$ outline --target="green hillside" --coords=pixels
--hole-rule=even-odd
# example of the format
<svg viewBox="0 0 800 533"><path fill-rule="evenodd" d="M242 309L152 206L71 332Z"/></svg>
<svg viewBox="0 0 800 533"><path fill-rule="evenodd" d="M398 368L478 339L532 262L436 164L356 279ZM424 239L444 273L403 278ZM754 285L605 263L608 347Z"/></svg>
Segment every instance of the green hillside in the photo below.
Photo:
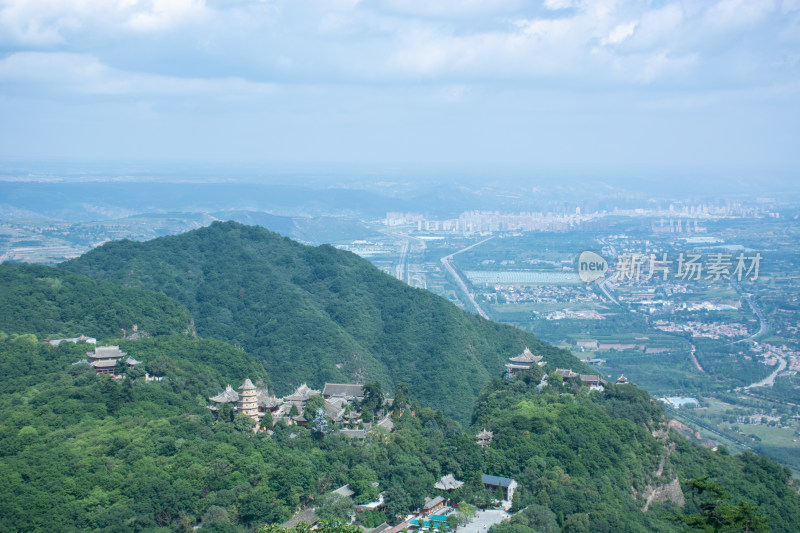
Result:
<svg viewBox="0 0 800 533"><path fill-rule="evenodd" d="M126 241L112 242L61 265L63 269L131 287L156 290L183 303L192 313L198 334L238 345L262 361L279 394L286 394L304 381L317 388L328 382L380 380L391 389L396 382L405 382L424 405L440 407L447 415L465 422L475 398L492 376L500 375L509 356L518 354L527 346L553 365L586 370L571 354L542 343L528 333L475 316L424 290L412 288L382 272L358 256L328 246L308 247L261 228L226 222L182 234L141 243Z"/></svg>
<svg viewBox="0 0 800 533"><path fill-rule="evenodd" d="M141 335L158 335L168 333L181 333L190 328L190 316L185 307L176 301L151 291L127 288L112 283L94 280L50 267L34 265L2 263L0 267L0 331L25 332L53 338L85 336L98 338L122 336L123 330L130 334L136 324Z"/></svg>
<svg viewBox="0 0 800 533"><path fill-rule="evenodd" d="M0 340L0 523L0 531L164 532L169 531L245 532L267 523L281 523L302 508L312 506L333 515L349 511L325 504L327 492L348 483L361 501L373 501L383 491L386 511L358 516L365 527L406 516L435 494L434 481L448 473L465 482L451 498L483 507L495 498L481 483L482 473L514 478L520 485L512 504L522 511L490 533L680 532L693 523L709 530L795 532L800 521L800 501L789 471L765 457L749 453L733 456L700 448L667 429L663 408L634 385L611 385L599 392L551 373L543 387L538 366L506 383L500 378L503 360L525 342L557 366L570 365L564 354L514 330L489 323L383 275L354 256L323 247L310 249L256 228L222 224L200 232L139 245L120 243L89 257L98 270L102 259L132 279L163 280L166 292L204 296L188 308L219 313L231 305L230 333L241 333L249 323L275 335L252 336L249 341L289 347L298 339L318 350L289 366L298 378L315 377L329 360L306 365L315 354L328 354L305 329L318 324L337 334L323 339L353 345L377 370L396 379L409 376L412 387L470 424L468 429L434 409L416 407L394 412L395 432L371 434L362 442L335 432L321 433L279 422L272 433L251 431L251 419L222 408L217 415L206 408L208 396L249 376L256 382L278 381L255 357L229 343L183 334L188 318L184 307L161 295L40 267L2 266L2 290L24 308L7 305ZM118 381L75 362L85 357L86 345L65 343L55 347L39 341L34 333L105 325L112 336L127 323L118 317L127 317L159 334L135 340L103 338L143 362ZM488 380L471 408L450 405L428 385L455 387L464 382L458 371L473 367ZM276 294L294 298L299 311L283 320L275 311L256 313L256 302L281 304ZM494 434L488 448L479 447L474 436L485 427ZM95 309L120 305L105 323ZM248 290L263 295L268 282L275 290L267 297L247 299ZM143 370L165 377L162 382L147 382ZM429 364L451 370L424 374ZM711 487L692 499L693 487ZM221 248L205 258L205 246ZM375 349L381 342L397 351ZM291 320L306 320L294 331ZM302 349L282 355L300 357ZM203 328L220 325L206 319ZM248 260L261 260L248 270Z"/></svg>
<svg viewBox="0 0 800 533"><path fill-rule="evenodd" d="M586 386L553 384L539 391L535 380L522 375L509 384L494 379L478 400L471 429L462 433L459 426L432 409L418 409L415 416L408 410L395 419L396 431L359 442L332 432L320 438L304 427L277 425L273 434L251 432L245 416L218 420L205 406L204 396L241 373L253 372L239 350L217 342L172 336L126 342L121 346L149 364L163 364L163 354L170 354L163 383L149 383L130 376L122 382L95 373L86 365L72 365L86 348L69 343L54 347L22 334L0 335L0 357L4 370L27 358L40 362L15 376L0 375L0 531L166 532L191 530L195 525L208 532L245 532L265 523L281 523L303 506L320 506L326 493L347 483L368 501L376 495L375 481L387 504L386 515L358 517L362 520L401 517L420 506L426 496L435 495L434 480L450 472L466 484L451 497L478 505L487 505L494 498L480 483L482 473L512 477L521 485L514 503L524 510L492 533L684 532L684 527L669 518L699 516L700 510L691 503L688 479L705 475L728 490L718 510L755 509L756 516L767 518L770 531L792 533L800 521L800 499L789 483L789 472L763 456L714 454L665 431L661 408L634 386L611 387L608 393L589 392ZM643 513L647 489L678 479L688 500L684 506L656 501ZM495 432L491 446L482 450L473 435L484 426ZM747 531L741 526L725 531Z"/></svg>

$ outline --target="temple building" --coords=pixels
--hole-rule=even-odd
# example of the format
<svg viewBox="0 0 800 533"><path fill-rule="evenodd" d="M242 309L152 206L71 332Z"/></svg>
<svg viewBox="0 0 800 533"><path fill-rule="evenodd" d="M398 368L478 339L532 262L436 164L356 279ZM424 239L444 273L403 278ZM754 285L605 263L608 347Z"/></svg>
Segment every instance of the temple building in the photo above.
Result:
<svg viewBox="0 0 800 533"><path fill-rule="evenodd" d="M458 489L464 485L463 481L456 480L452 474L445 475L447 476L442 476L438 482L434 486L434 488L441 490L449 491Z"/></svg>
<svg viewBox="0 0 800 533"><path fill-rule="evenodd" d="M491 442L494 434L490 431L488 431L484 428L481 432L476 435L476 442L479 446L483 447L488 446Z"/></svg>
<svg viewBox="0 0 800 533"><path fill-rule="evenodd" d="M78 363L86 363L93 367L98 374L105 374L114 375L115 368L118 362L122 361L130 368L142 362L127 356L127 353L120 351L119 346L104 346L95 348L94 352L87 352L88 360L79 361Z"/></svg>
<svg viewBox="0 0 800 533"><path fill-rule="evenodd" d="M237 404L239 412L250 417L251 418L256 421L260 421L257 398L258 393L257 389L250 379L246 378L242 385L239 388L239 400Z"/></svg>
<svg viewBox="0 0 800 533"><path fill-rule="evenodd" d="M224 403L228 403L232 404L235 410L250 417L257 422L261 420L267 410L271 410L266 406L280 405L280 401L268 395L266 389L261 390L256 387L248 377L239 388L238 392L228 385L222 393L209 398L214 405L210 406L211 410L216 410L218 405Z"/></svg>
<svg viewBox="0 0 800 533"><path fill-rule="evenodd" d="M304 383L296 389L291 395L284 397L284 402L295 404L301 411L309 397L322 394L319 390L315 390L310 388Z"/></svg>
<svg viewBox="0 0 800 533"><path fill-rule="evenodd" d="M329 400L339 398L349 402L354 400L363 401L364 397L363 385L355 384L343 384L325 383L322 393L325 400Z"/></svg>
<svg viewBox="0 0 800 533"><path fill-rule="evenodd" d="M535 363L543 367L546 363L542 360L543 356L535 355L526 347L522 353L509 359L511 362L505 365L508 373L513 374L526 371L530 369Z"/></svg>
<svg viewBox="0 0 800 533"><path fill-rule="evenodd" d="M557 368L556 373L560 374L564 380L573 380L580 376L578 373L571 370L572 369Z"/></svg>

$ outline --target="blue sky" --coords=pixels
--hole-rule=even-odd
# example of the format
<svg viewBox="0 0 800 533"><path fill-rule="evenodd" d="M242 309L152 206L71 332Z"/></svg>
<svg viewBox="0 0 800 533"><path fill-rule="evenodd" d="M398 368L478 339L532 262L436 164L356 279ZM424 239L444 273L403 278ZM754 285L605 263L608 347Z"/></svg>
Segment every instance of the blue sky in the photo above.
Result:
<svg viewBox="0 0 800 533"><path fill-rule="evenodd" d="M490 166L497 165L604 172L688 170L718 174L794 173L800 158L800 0L647 1L643 0L263 0L0 0L0 157L243 162L341 163Z"/></svg>

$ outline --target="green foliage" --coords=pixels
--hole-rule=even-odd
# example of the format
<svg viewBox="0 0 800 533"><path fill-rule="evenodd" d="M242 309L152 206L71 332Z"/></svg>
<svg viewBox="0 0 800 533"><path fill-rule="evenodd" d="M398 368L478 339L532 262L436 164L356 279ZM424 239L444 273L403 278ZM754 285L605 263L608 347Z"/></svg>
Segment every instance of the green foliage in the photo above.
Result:
<svg viewBox="0 0 800 533"><path fill-rule="evenodd" d="M346 524L339 521L319 521L313 531L321 533L363 533L361 528L355 525ZM293 528L286 528L275 525L270 525L264 526L258 530L258 533L311 533L312 530L309 524L301 523Z"/></svg>
<svg viewBox="0 0 800 533"><path fill-rule="evenodd" d="M458 508L454 514L455 515L459 525L465 525L475 518L477 514L477 508L469 503L463 501L458 504Z"/></svg>
<svg viewBox="0 0 800 533"><path fill-rule="evenodd" d="M363 518L371 524L385 517L396 520L419 507L443 472L466 482L452 497L463 500L456 515L461 522L495 498L480 482L483 472L513 478L520 484L512 505L524 510L495 528L495 533L610 531L667 532L714 517L713 527L760 531L793 532L800 521L800 503L788 470L760 455L713 453L666 432L663 409L636 386L610 386L602 393L552 375L541 392L538 368L504 383L499 377L507 357L528 345L555 366L581 367L564 354L514 329L494 325L385 276L357 257L326 247L308 248L257 229L231 224L219 224L187 235L143 243L112 243L66 266L142 288L157 288L181 301L195 313L200 332L252 350L257 357L221 341L188 337L172 312L156 321L179 324L156 337L114 342L165 380L150 383L131 372L122 383L73 363L84 357L87 347L68 343L55 347L37 341L38 324L61 324L65 329L97 323L90 310L103 300L86 299L57 321L47 318L53 307L46 299L40 314L28 309L30 329L12 319L7 304L0 319L12 326L0 338L0 529L12 531L186 531L199 524L206 531L234 531L283 522L298 510L316 501L323 515L338 519L320 523L323 533L356 533L355 526L345 525L353 504L329 496L332 489L350 482L359 503L377 499L376 482L383 490L387 512ZM395 433L369 436L362 443L333 432L318 440L309 429L277 423L272 434L250 431L253 422L223 403L214 417L205 398L246 377L268 385L264 364L284 392L307 379L315 385L356 374L368 375L366 409L378 410L390 385L396 389ZM676 479L703 478L726 487L727 497L710 489L681 512L674 503L656 503L642 513L646 489ZM21 269L0 270L1 274L53 279L44 285L59 293L74 284L103 294L104 284L63 273ZM465 421L480 387L468 431L439 411L422 406L390 375L411 384L416 397ZM140 290L140 308L155 316L176 303ZM472 436L485 427L495 433L490 447L480 449ZM139 317L124 308L109 318L109 335L116 335L120 316ZM310 533L303 523L295 528L261 527L265 533ZM109 286L113 297L126 298L135 293ZM19 288L17 280L1 286Z"/></svg>
<svg viewBox="0 0 800 533"><path fill-rule="evenodd" d="M264 364L281 396L305 381L318 388L326 382L347 382L362 376L381 383L386 391L395 388L395 380L406 382L423 405L439 407L447 416L466 422L475 397L494 375L499 375L509 356L519 354L526 345L553 365L587 371L570 353L548 346L529 334L512 327L493 323L464 311L425 290L413 288L383 273L361 257L328 246L308 247L260 228L222 222L178 236L165 237L142 243L128 241L110 242L60 267L67 270L137 288L153 289L182 302L192 313L198 334L240 345Z"/></svg>
<svg viewBox="0 0 800 533"><path fill-rule="evenodd" d="M355 514L355 505L350 498L336 493L327 493L317 500L315 507L315 512L320 519L325 520L341 520L346 522L350 521L351 516Z"/></svg>
<svg viewBox="0 0 800 533"><path fill-rule="evenodd" d="M36 265L2 263L0 267L0 330L32 333L49 338L76 337L82 334L97 338L122 336L123 330L131 334L135 324L140 333L155 335L170 333L182 333L189 328L190 319L188 311L181 304L161 294L144 290L127 288L108 282L95 280L51 267Z"/></svg>
<svg viewBox="0 0 800 533"><path fill-rule="evenodd" d="M382 524L388 520L385 512L381 511L373 510L369 510L358 514L358 522L366 528L374 528Z"/></svg>
<svg viewBox="0 0 800 533"><path fill-rule="evenodd" d="M313 395L308 398L305 408L305 412L308 413L307 418L310 420L316 413L320 409L325 409L325 402L324 398L320 395Z"/></svg>
<svg viewBox="0 0 800 533"><path fill-rule="evenodd" d="M724 487L710 480L707 475L700 478L690 479L686 483L691 491L691 502L695 512L676 516L670 518L680 522L695 530L708 531L737 531L766 533L770 531L768 525L769 519L758 512L758 508L752 504L741 500L736 506L729 501L728 492Z"/></svg>

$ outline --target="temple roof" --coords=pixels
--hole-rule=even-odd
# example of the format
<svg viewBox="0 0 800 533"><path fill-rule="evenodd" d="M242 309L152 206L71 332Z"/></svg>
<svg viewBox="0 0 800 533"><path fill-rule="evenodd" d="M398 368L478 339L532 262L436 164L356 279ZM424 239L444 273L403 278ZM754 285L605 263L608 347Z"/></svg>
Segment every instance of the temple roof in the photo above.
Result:
<svg viewBox="0 0 800 533"><path fill-rule="evenodd" d="M260 390L257 395L256 398L259 407L263 407L268 409L272 409L282 404L284 400L269 395L266 390Z"/></svg>
<svg viewBox="0 0 800 533"><path fill-rule="evenodd" d="M120 359L128 354L124 352L120 352L119 346L104 346L102 347L96 347L94 352L87 352L88 356L93 359Z"/></svg>
<svg viewBox="0 0 800 533"><path fill-rule="evenodd" d="M390 416L386 416L374 425L376 427L380 427L385 429L390 432L394 429L394 424Z"/></svg>
<svg viewBox="0 0 800 533"><path fill-rule="evenodd" d="M350 488L349 484L348 484L330 492L349 498L355 495L355 491L354 491Z"/></svg>
<svg viewBox="0 0 800 533"><path fill-rule="evenodd" d="M535 355L526 347L524 351L520 355L510 358L510 361L518 363L533 363L541 361L544 358L541 356Z"/></svg>
<svg viewBox="0 0 800 533"><path fill-rule="evenodd" d="M454 490L459 488L464 485L463 481L456 480L452 474L447 474L449 475L444 476L436 483L434 487L441 490Z"/></svg>
<svg viewBox="0 0 800 533"><path fill-rule="evenodd" d="M321 394L320 391L311 389L304 383L297 388L295 392L288 396L284 397L284 401L306 401L310 396L317 395Z"/></svg>
<svg viewBox="0 0 800 533"><path fill-rule="evenodd" d="M240 392L242 390L255 390L256 388L254 384L252 382L248 377L239 388Z"/></svg>
<svg viewBox="0 0 800 533"><path fill-rule="evenodd" d="M344 384L326 383L322 392L323 396L329 397L358 398L360 399L364 397L363 386L356 384Z"/></svg>
<svg viewBox="0 0 800 533"><path fill-rule="evenodd" d="M209 398L210 401L217 403L224 403L228 402L233 403L239 400L239 396L237 392L229 385L225 388L225 391L215 396Z"/></svg>
<svg viewBox="0 0 800 533"><path fill-rule="evenodd" d="M579 374L571 370L572 369L557 368L556 371L558 373L564 378L567 379L571 379L577 377L578 377Z"/></svg>
<svg viewBox="0 0 800 533"><path fill-rule="evenodd" d="M101 359L103 360L92 361L90 364L92 367L99 368L112 368L116 366L116 361L111 359Z"/></svg>
<svg viewBox="0 0 800 533"><path fill-rule="evenodd" d="M325 406L326 414L329 418L335 422L341 421L344 416L344 400L340 398L328 401Z"/></svg>
<svg viewBox="0 0 800 533"><path fill-rule="evenodd" d="M494 434L490 431L488 431L484 428L481 432L477 434L477 438L482 439L492 438Z"/></svg>
<svg viewBox="0 0 800 533"><path fill-rule="evenodd" d="M436 496L435 498L429 499L426 500L422 508L423 509L430 509L444 502L444 498L440 496Z"/></svg>
<svg viewBox="0 0 800 533"><path fill-rule="evenodd" d="M339 432L346 436L351 438L364 439L366 435L365 430L361 429L343 429Z"/></svg>

